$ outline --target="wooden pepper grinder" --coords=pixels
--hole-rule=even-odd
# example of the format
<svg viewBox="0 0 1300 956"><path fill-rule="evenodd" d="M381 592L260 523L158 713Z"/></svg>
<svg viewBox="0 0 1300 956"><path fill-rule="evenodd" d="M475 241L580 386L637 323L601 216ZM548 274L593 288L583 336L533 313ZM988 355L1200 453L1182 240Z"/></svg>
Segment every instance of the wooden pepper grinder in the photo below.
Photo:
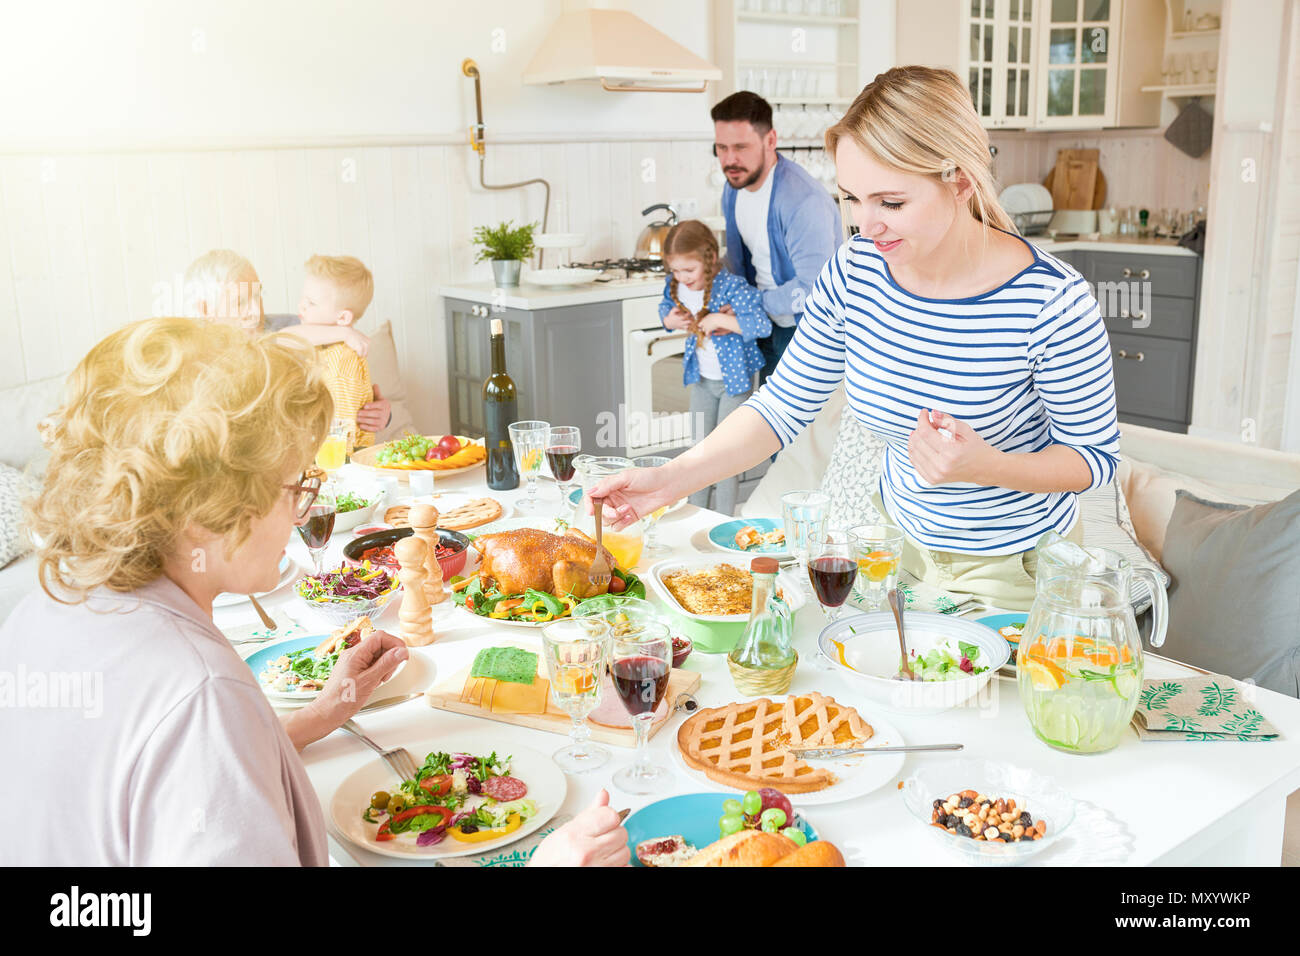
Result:
<svg viewBox="0 0 1300 956"><path fill-rule="evenodd" d="M439 513L434 506L427 504L415 504L410 507L408 519L413 530L413 536L417 537L425 543L427 551L425 566L427 574L424 584L424 590L430 604L436 605L446 600L448 596L445 589L442 570L437 560L437 549L439 542L437 527Z"/></svg>
<svg viewBox="0 0 1300 956"><path fill-rule="evenodd" d="M432 610L424 589L427 573L425 566L427 547L423 540L413 535L402 539L395 544L395 553L401 568L398 576L403 586L402 604L399 610L399 635L408 646L424 646L433 642L435 638L432 621Z"/></svg>

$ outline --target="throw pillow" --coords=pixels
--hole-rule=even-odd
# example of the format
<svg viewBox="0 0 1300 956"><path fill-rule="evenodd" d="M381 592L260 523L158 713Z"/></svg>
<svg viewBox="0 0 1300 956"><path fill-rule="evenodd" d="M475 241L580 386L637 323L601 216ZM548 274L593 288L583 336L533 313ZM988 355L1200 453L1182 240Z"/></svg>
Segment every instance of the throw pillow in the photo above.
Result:
<svg viewBox="0 0 1300 956"><path fill-rule="evenodd" d="M38 490L37 483L33 477L8 465L0 464L0 568L32 549L32 543L23 526L23 501Z"/></svg>
<svg viewBox="0 0 1300 956"><path fill-rule="evenodd" d="M392 402L392 415L389 425L377 434L376 441L381 442L400 436L407 430L416 431L413 417L406 403L407 397L405 385L401 375L391 323L385 319L373 331L362 329L371 339L367 360L372 382L378 386L383 397Z"/></svg>
<svg viewBox="0 0 1300 956"><path fill-rule="evenodd" d="M1176 582L1169 599L1170 617L1166 642L1157 652L1215 672L1229 675L1293 697L1300 696L1300 673L1296 670L1300 649L1300 521L1300 490L1277 502L1251 507L1205 500L1180 489L1164 540L1164 565Z"/></svg>
<svg viewBox="0 0 1300 956"><path fill-rule="evenodd" d="M1163 564L1162 555L1166 530L1175 507L1176 493L1182 488L1202 499L1246 505L1262 503L1264 498L1248 499L1187 475L1164 470L1158 466L1127 458L1121 463L1118 480L1122 484L1136 538L1156 562Z"/></svg>
<svg viewBox="0 0 1300 956"><path fill-rule="evenodd" d="M886 444L884 440L861 424L847 404L841 416L839 429L820 488L830 499L828 510L828 528L846 530L860 525L880 523L883 519L871 500L878 487Z"/></svg>

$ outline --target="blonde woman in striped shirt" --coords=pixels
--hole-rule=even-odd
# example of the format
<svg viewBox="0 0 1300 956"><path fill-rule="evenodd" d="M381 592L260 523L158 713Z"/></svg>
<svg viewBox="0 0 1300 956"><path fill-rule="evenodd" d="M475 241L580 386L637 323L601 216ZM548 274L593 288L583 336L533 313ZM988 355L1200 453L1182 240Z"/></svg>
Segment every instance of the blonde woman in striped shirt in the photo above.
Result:
<svg viewBox="0 0 1300 956"><path fill-rule="evenodd" d="M793 339L769 383L700 444L659 469L628 471L605 480L594 492L614 507L618 527L721 477L751 467L795 438L842 381L857 419L887 440L879 498L887 515L908 535L903 564L913 574L957 594L973 594L1007 609L1024 609L1033 601L1036 539L1049 529L1081 541L1076 495L1111 481L1118 463L1119 439L1109 342L1095 298L1075 269L1021 239L995 198L987 136L957 75L923 67L900 67L876 77L826 136L827 150L834 156L843 200L859 231L823 268Z"/></svg>

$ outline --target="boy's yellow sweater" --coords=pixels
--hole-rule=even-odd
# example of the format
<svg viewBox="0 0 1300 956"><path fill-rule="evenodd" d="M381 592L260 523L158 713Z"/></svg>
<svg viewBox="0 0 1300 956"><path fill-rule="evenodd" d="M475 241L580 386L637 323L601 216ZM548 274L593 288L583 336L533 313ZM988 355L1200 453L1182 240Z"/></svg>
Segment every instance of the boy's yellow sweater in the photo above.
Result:
<svg viewBox="0 0 1300 956"><path fill-rule="evenodd" d="M347 345L339 343L317 347L317 353L326 370L328 386L334 401L334 417L355 423L357 414L361 407L374 399L373 389L366 361ZM361 431L358 425L354 448L364 448L373 444L375 437L373 433Z"/></svg>

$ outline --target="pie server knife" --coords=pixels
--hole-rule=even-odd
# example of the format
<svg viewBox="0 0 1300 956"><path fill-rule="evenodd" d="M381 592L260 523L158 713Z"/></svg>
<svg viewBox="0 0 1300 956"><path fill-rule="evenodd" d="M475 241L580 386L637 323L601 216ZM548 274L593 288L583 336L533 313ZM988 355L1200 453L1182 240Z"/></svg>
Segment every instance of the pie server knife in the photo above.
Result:
<svg viewBox="0 0 1300 956"><path fill-rule="evenodd" d="M807 758L831 758L847 756L915 752L950 751L962 750L964 745L957 743L947 744L911 745L859 748L793 748L788 751L796 757Z"/></svg>

